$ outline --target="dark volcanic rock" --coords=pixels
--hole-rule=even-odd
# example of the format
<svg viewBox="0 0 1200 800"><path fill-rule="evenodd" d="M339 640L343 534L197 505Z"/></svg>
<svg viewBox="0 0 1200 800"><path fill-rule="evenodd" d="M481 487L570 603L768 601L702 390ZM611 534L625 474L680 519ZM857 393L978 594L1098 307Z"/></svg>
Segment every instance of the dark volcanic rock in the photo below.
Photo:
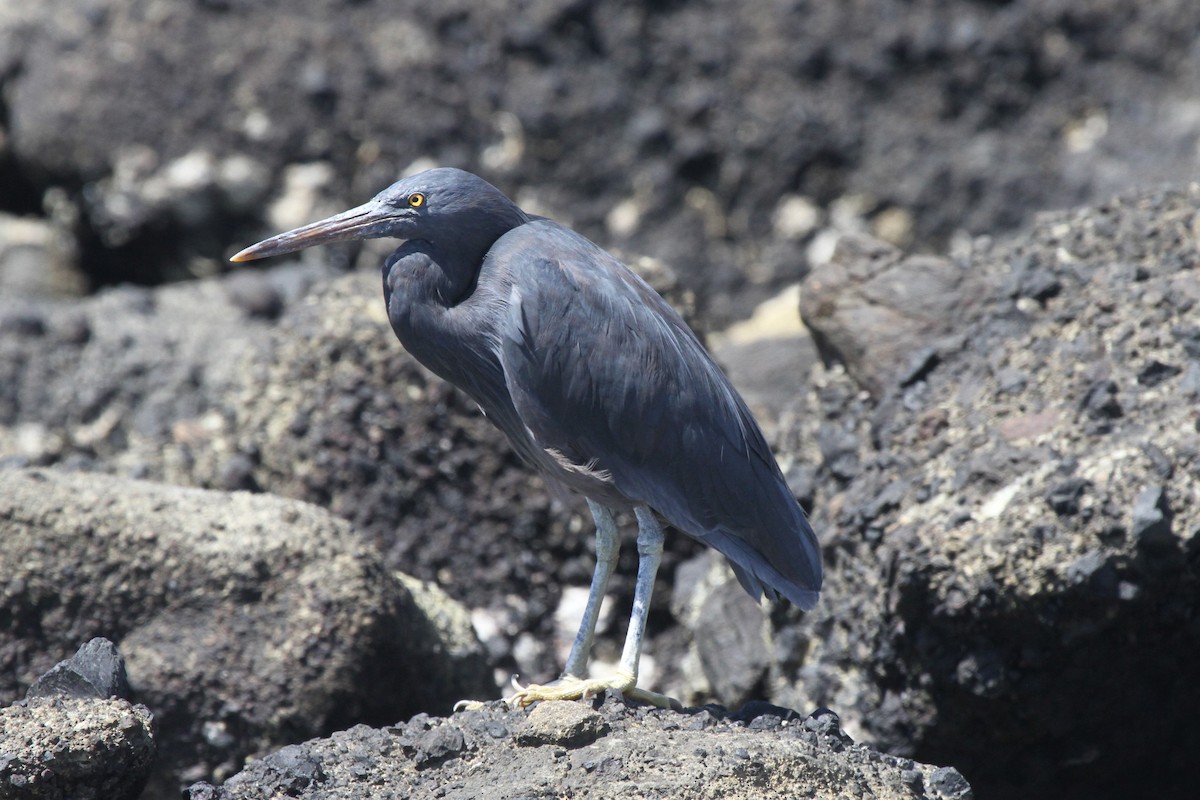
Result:
<svg viewBox="0 0 1200 800"><path fill-rule="evenodd" d="M16 296L0 295L0 328L36 314L43 332L39 337L0 335L0 454L21 465L62 464L123 470L135 476L161 475L165 467L159 462L190 458L191 451L203 451L212 426L221 422L213 415L246 354L269 335L269 326L232 303L220 283L209 281L152 290L134 287L116 288L74 305L34 301ZM270 280L278 284L297 284L293 296L312 280L311 271L290 269L271 272ZM145 450L144 460L130 453ZM212 454L221 460L231 457L227 454Z"/></svg>
<svg viewBox="0 0 1200 800"><path fill-rule="evenodd" d="M13 623L0 632L0 697L10 700L75 642L100 633L120 642L133 691L156 713L160 754L153 785L159 794L174 792L181 780L231 773L246 755L360 721L382 722L424 708L446 708L459 698L488 692L490 680L477 644L444 636L452 628L429 618L414 597L346 523L315 507L273 497L200 491L94 475L31 471L0 471L0 614Z"/></svg>
<svg viewBox="0 0 1200 800"><path fill-rule="evenodd" d="M780 643L796 625L808 658L786 665L777 654L770 684L775 701L793 705L798 698L831 705L884 749L961 768L977 791L990 797L1189 797L1195 784L1184 755L1200 747L1192 720L1200 710L1200 689L1186 677L1200 657L1196 599L1200 590L1200 441L1195 398L1176 388L1183 376L1156 368L1148 381L1146 364L1186 364L1188 337L1178 335L1200 307L1200 192L1194 189L1134 195L1091 209L1045 216L1029 233L1002 244L978 241L962 268L989 291L953 333L960 345L941 348L942 363L915 385L891 388L876 406L853 399L854 385L838 370L817 372L811 408L799 417L789 449L809 463L819 463L830 428L857 442L855 475L819 472L814 527L826 535L827 588L816 610L801 620L791 610L775 616ZM1036 298L1010 289L1013 266L1033 259L1062 289ZM1026 377L1019 385L1006 379L1012 370Z"/></svg>
<svg viewBox="0 0 1200 800"><path fill-rule="evenodd" d="M768 668L769 656L765 635L763 614L758 605L732 580L713 586L705 595L698 613L707 623L696 631L694 644L702 668L715 695L731 705L740 705L759 695Z"/></svg>
<svg viewBox="0 0 1200 800"><path fill-rule="evenodd" d="M897 386L905 387L924 377L937 364L937 344L977 303L976 296L982 289L969 272L947 259L915 256L905 257L898 249L863 236L847 236L840 241L831 260L815 269L802 284L801 314L824 358L843 362L851 375L877 398Z"/></svg>
<svg viewBox="0 0 1200 800"><path fill-rule="evenodd" d="M10 5L0 20L0 68L8 136L0 136L0 184L20 195L8 201L35 207L46 185L66 186L77 208L90 273L101 283L216 271L237 229L259 224L290 164L326 163L339 206L356 205L418 159L475 168L595 236L681 264L720 324L805 268L805 241L772 224L784 197L801 196L822 207L851 196L877 226L898 215L909 221L903 234L921 243L944 241L959 229L991 233L1020 224L1036 209L1075 203L1143 182L1173 178L1192 170L1197 124L1188 104L1198 65L1191 32L1200 27L1200 8L1191 0L1017 0L1001 3L876 0L854 4L767 0L736 10L719 0L685 3L442 2L406 5L320 0L182 3L54 0ZM1021 291L1048 297L1054 282L1035 269Z"/></svg>
<svg viewBox="0 0 1200 800"><path fill-rule="evenodd" d="M610 696L586 703L542 703L528 713L505 711L502 706L460 713L446 719L422 716L388 729L355 728L287 749L253 762L218 788L205 783L192 786L187 795L192 800L253 800L284 796L300 798L493 798L500 800L535 797L616 798L655 796L772 800L802 796L829 797L868 796L885 800L917 798L968 800L972 795L966 780L955 770L888 756L853 743L840 729L836 715L824 710L802 721L791 711L772 707L771 725L756 725L764 716L734 722L732 716L717 707L685 713L629 707ZM689 724L704 716L704 725Z"/></svg>
<svg viewBox="0 0 1200 800"><path fill-rule="evenodd" d="M104 699L111 697L129 699L130 691L124 661L114 645L107 639L99 637L86 643L70 658L57 664L35 681L26 694L27 698L60 695L72 697Z"/></svg>

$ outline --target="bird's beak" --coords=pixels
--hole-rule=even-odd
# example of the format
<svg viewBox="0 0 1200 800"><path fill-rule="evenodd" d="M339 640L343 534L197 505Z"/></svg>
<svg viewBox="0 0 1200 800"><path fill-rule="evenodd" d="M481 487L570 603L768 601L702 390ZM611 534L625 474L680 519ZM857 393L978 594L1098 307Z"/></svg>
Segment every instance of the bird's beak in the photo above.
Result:
<svg viewBox="0 0 1200 800"><path fill-rule="evenodd" d="M280 234L248 247L231 257L231 262L244 262L293 252L317 245L344 240L374 238L388 235L384 229L398 218L397 212L373 202L366 204L317 222Z"/></svg>

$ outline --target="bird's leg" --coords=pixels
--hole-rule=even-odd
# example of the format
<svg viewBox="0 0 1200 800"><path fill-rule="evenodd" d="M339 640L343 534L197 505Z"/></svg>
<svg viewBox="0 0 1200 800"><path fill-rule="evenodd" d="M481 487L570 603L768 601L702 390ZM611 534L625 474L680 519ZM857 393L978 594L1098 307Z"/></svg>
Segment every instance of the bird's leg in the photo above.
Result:
<svg viewBox="0 0 1200 800"><path fill-rule="evenodd" d="M505 701L510 705L526 705L537 699L547 699L541 696L533 697L533 693L565 690L569 693L583 682L603 599L606 593L609 580L615 567L619 550L618 528L613 511L589 499L588 504L596 526L596 563L585 609L561 678L553 683L545 686L532 685L522 688L514 677L513 684L518 693ZM467 710L482 707L482 703L475 701L461 701L455 705L455 710Z"/></svg>
<svg viewBox="0 0 1200 800"><path fill-rule="evenodd" d="M584 677L602 602L619 553L618 529L615 518L611 510L589 499L588 505L596 525L596 562L585 610L564 669L564 677Z"/></svg>
<svg viewBox="0 0 1200 800"><path fill-rule="evenodd" d="M571 671L586 662L586 649L582 656L576 651L585 640L589 647L595 621L588 618L592 600L596 600L598 613L599 598L589 596L589 606L568 663L567 674L560 680L545 686L533 685L519 689L513 697L505 699L510 706L522 707L539 700L561 700L578 699L598 694L610 688L619 690L629 697L666 707L676 704L671 699L659 694L636 688L639 661L655 578L662 555L664 535L660 525L648 507L641 506L634 508L639 525L638 540L639 564L633 610L619 666L615 674L607 678L581 679ZM593 596L600 569L599 559L593 583Z"/></svg>
<svg viewBox="0 0 1200 800"><path fill-rule="evenodd" d="M660 694L636 688L641 651L655 580L661 559L665 537L660 524L648 506L637 506L635 512L639 526L637 542L639 557L639 565L636 579L634 605L618 671L618 676L628 676L630 688L625 692L629 697L664 707L678 706L678 702Z"/></svg>

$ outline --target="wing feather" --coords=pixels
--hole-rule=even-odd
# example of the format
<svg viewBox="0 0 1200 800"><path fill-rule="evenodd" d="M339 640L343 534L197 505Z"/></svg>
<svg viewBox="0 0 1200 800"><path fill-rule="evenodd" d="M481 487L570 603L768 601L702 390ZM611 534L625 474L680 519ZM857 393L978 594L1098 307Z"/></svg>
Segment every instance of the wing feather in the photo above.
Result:
<svg viewBox="0 0 1200 800"><path fill-rule="evenodd" d="M512 280L498 353L513 406L538 446L605 475L631 504L648 504L678 528L723 552L734 564L737 577L752 596L778 591L805 609L812 607L821 583L820 553L816 538L781 475L770 449L742 399L675 311L626 266L584 238L548 220L538 220L503 238L490 256ZM553 257L529 256L532 249Z"/></svg>

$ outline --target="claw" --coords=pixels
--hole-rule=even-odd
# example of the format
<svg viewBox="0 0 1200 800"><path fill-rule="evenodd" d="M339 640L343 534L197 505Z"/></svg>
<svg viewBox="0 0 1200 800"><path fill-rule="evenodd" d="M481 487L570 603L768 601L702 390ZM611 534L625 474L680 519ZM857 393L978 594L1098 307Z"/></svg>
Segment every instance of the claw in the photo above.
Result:
<svg viewBox="0 0 1200 800"><path fill-rule="evenodd" d="M471 711L480 710L484 708L486 702L474 700L459 700L453 707L453 712L456 713L463 711Z"/></svg>

